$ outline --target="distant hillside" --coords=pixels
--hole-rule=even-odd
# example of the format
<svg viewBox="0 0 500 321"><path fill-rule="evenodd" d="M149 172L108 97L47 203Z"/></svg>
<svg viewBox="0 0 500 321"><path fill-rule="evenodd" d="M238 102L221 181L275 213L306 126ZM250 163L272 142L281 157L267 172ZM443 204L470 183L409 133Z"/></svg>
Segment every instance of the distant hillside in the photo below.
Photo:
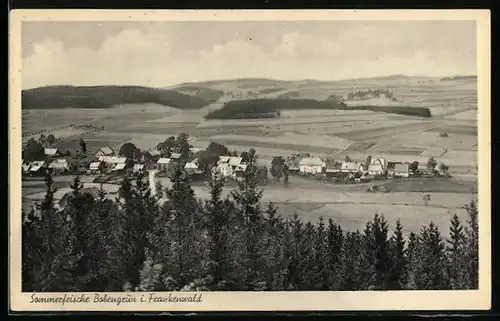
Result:
<svg viewBox="0 0 500 321"><path fill-rule="evenodd" d="M211 88L197 85L182 85L172 88L171 90L181 93L183 93L203 99L209 102L215 102L224 95L224 91Z"/></svg>
<svg viewBox="0 0 500 321"><path fill-rule="evenodd" d="M450 77L446 77L439 79L442 81L466 80L470 80L477 81L477 76L475 75L456 75L458 76Z"/></svg>
<svg viewBox="0 0 500 321"><path fill-rule="evenodd" d="M137 86L65 86L49 86L25 90L22 91L22 109L29 109L80 108L109 108L121 104L146 103L154 103L181 109L198 109L212 102L202 98L181 93L171 90L153 88Z"/></svg>
<svg viewBox="0 0 500 321"><path fill-rule="evenodd" d="M246 100L232 101L224 104L223 108L211 112L204 117L207 119L243 119L272 118L279 117L279 111L284 110L330 109L335 110L368 110L376 112L380 112L430 118L432 114L428 108L420 107L394 106L358 106L350 107L343 103L331 100L321 101L310 99L253 99L251 100Z"/></svg>

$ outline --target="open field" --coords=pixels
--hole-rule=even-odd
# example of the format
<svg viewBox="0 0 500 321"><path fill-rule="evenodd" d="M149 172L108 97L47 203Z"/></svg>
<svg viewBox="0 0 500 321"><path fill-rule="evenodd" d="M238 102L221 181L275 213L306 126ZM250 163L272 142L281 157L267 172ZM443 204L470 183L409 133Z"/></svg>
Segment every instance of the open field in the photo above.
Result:
<svg viewBox="0 0 500 321"><path fill-rule="evenodd" d="M439 132L429 131L423 131L419 132L414 132L410 135L404 134L397 134L390 137L378 139L377 142L377 148L382 148L382 146L393 146L416 147L423 149L431 147L452 150L472 150L475 144L477 144L477 138L470 135L448 133L448 137L440 137Z"/></svg>
<svg viewBox="0 0 500 321"><path fill-rule="evenodd" d="M283 149L301 149L307 146L340 149L345 147L351 142L341 138L324 135L308 135L292 133L285 133L279 136L261 137L255 136L255 137L244 135L215 135L210 138L219 141L231 141L232 143L227 144L238 144L234 142L241 142L244 144L263 144L262 146L256 145L256 147L269 147L264 144L270 144L274 148ZM288 146L290 147L283 147Z"/></svg>
<svg viewBox="0 0 500 321"><path fill-rule="evenodd" d="M470 120L477 121L477 109L471 109L451 115L447 116L446 119L463 120Z"/></svg>
<svg viewBox="0 0 500 321"><path fill-rule="evenodd" d="M450 134L460 134L473 136L477 136L478 131L477 126L468 125L450 125L446 126L446 125L438 128L434 128L428 129L428 131L435 132L444 132Z"/></svg>
<svg viewBox="0 0 500 321"><path fill-rule="evenodd" d="M343 227L348 230L362 229L365 223L372 218L375 212L383 213L391 225L399 218L405 227L405 231L410 232L433 220L440 228L448 228L448 223L454 213L464 215L463 207L470 199L477 199L477 193L466 193L463 189L461 193L425 192L431 194L431 200L426 206L422 200L423 192L366 193L355 187L351 188L342 186L340 190L336 190L334 185L325 190L312 186L305 188L292 188L293 184L300 183L299 179L291 182L291 188L286 188L281 185L271 185L264 188L263 203L271 201L277 204L283 214L292 214L296 212L305 220L316 221L320 215L327 219L331 217ZM23 195L27 200L38 200L43 198L43 181L38 186L33 184L24 188ZM55 200L60 199L65 193L69 191L68 182L57 182L59 189L55 194ZM204 186L193 186L196 196L206 200L209 196L208 188ZM118 190L118 185L104 183L103 187L110 193L110 197L114 197ZM169 186L168 179L159 179L164 186ZM228 195L233 188L225 188L222 195ZM84 183L84 187L99 186L99 184L89 183Z"/></svg>
<svg viewBox="0 0 500 321"><path fill-rule="evenodd" d="M441 232L447 233L453 215L456 213L463 222L467 219L467 215L464 209L449 209L437 207L420 207L400 205L372 204L356 204L355 206L348 204L334 204L326 203L320 208L310 211L297 209L295 203L277 204L279 213L285 216L291 213L296 213L304 220L316 223L321 215L326 222L331 218L335 223L339 223L343 229L349 231L362 230L367 222L370 221L375 213L383 214L390 226L394 227L398 218L404 227L403 232L407 235L412 232L416 233L419 232L422 226L434 222ZM349 213L348 217L345 213Z"/></svg>

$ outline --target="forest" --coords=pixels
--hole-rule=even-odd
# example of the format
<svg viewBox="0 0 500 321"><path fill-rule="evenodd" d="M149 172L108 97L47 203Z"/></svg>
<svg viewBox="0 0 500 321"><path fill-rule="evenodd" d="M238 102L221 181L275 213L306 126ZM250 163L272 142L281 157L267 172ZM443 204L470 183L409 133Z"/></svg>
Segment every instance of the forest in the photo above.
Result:
<svg viewBox="0 0 500 321"><path fill-rule="evenodd" d="M341 102L330 100L321 101L312 99L291 99L282 98L278 99L256 99L232 101L225 103L221 109L215 110L209 113L204 117L207 119L243 119L266 118L280 117L280 111L289 110L305 110L309 109L340 110L367 110L376 112L380 112L430 118L431 114L429 108L421 107L393 106L348 106Z"/></svg>
<svg viewBox="0 0 500 321"><path fill-rule="evenodd" d="M189 95L170 90L137 86L49 86L30 89L22 90L22 109L46 109L69 108L110 108L116 105L127 104L154 103L180 109L198 109L209 104L218 99L218 96L214 97L210 96L212 100L202 98L195 95ZM204 97L208 96L203 92Z"/></svg>
<svg viewBox="0 0 500 321"><path fill-rule="evenodd" d="M346 231L333 220L320 218L315 224L302 221L294 212L287 216L279 216L275 205L262 203L263 190L257 186L258 157L252 149L249 153L249 162L243 178L228 196L222 197L223 180L215 175L209 182L210 198L205 201L199 200L194 193L188 177L180 166L171 173L171 188L157 187L156 191L163 191L164 201L160 203L158 194L153 196L142 174L123 178L117 199L109 199L102 186L97 196L82 192L82 184L77 176L72 184L69 201L62 210L55 207L53 180L50 171L45 174L46 194L36 209L23 214L22 239L22 292L221 291L290 291L329 290L342 291L365 290L423 290L478 289L478 210L475 200L466 205L469 218L464 223L455 215L450 223L449 231L439 231L435 224L431 223L422 227L419 233L405 235L403 226L398 222L391 228L382 213L375 213L363 230Z"/></svg>

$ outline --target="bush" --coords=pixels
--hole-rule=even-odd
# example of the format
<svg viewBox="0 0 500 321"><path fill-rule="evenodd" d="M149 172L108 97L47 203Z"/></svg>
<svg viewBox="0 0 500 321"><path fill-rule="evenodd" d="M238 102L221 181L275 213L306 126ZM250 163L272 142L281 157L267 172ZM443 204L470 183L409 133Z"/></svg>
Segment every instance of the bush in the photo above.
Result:
<svg viewBox="0 0 500 321"><path fill-rule="evenodd" d="M448 137L448 134L446 132L442 132L438 135L440 135L440 137Z"/></svg>

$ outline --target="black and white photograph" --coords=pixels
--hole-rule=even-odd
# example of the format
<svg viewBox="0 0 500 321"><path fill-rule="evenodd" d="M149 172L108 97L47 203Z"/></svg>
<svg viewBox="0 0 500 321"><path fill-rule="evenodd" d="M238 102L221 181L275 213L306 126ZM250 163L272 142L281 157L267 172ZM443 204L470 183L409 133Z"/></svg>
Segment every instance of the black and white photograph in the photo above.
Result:
<svg viewBox="0 0 500 321"><path fill-rule="evenodd" d="M165 309L174 309L167 296L184 295L174 302L189 303L192 310L213 292L232 294L236 302L239 293L323 293L397 291L401 301L406 293L429 291L439 300L439 291L466 290L474 294L489 284L489 233L489 184L489 104L488 78L489 59L479 44L489 43L489 34L479 32L480 21L489 33L489 12L471 11L470 17L447 19L421 13L408 19L362 14L344 19L341 11L315 19L254 18L232 19L233 15L199 19L121 19L76 18L31 19L18 18L17 44L16 107L10 106L11 120L15 107L21 124L10 132L21 138L10 164L11 188L19 208L10 212L11 232L16 218L11 247L19 258L17 287L26 305L71 303L70 294L91 293L91 302L109 303L113 294L125 303L109 305L119 310L136 294L139 302L165 304ZM487 251L481 255L486 281L480 281L480 240ZM63 301L35 297L34 293L66 296ZM481 302L470 303L489 307L488 292ZM370 302L356 302L359 308Z"/></svg>

